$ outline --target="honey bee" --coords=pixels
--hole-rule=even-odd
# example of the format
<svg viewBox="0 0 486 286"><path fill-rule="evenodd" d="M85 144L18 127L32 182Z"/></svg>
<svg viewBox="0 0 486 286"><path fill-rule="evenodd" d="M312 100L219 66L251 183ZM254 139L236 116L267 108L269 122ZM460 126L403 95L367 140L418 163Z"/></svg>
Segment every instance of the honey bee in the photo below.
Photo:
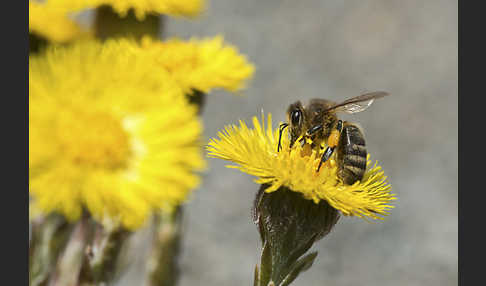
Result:
<svg viewBox="0 0 486 286"><path fill-rule="evenodd" d="M366 151L364 135L362 130L357 124L338 119L337 112L343 112L351 114L363 111L371 105L374 100L389 95L387 92L378 91L364 94L346 100L340 103L335 103L331 101L323 99L312 99L307 106L303 106L300 101L298 101L290 105L287 111L287 119L288 123L281 123L279 130L279 140L277 152L281 150L281 139L282 133L285 128L289 127L290 148L294 145L297 140L303 145L308 144L306 139L311 139L310 144L311 149L319 151L322 147L322 143L326 143L327 147L322 156L317 169L318 172L321 165L327 161L337 148L337 154L338 176L342 179L344 183L350 185L357 181L362 179L366 169L367 151Z"/></svg>

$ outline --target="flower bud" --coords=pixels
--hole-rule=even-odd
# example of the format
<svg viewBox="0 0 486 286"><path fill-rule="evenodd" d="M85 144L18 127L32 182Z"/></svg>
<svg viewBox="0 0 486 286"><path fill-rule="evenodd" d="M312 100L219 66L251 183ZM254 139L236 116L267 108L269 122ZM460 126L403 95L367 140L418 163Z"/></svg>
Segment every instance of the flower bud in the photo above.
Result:
<svg viewBox="0 0 486 286"><path fill-rule="evenodd" d="M299 273L307 269L312 265L317 253L312 253L298 260L312 245L316 241L328 234L339 219L339 212L323 200L316 204L311 200L305 199L301 194L284 187L274 192L268 193L264 191L267 185L262 185L256 196L253 209L253 218L258 227L263 245L262 250L261 265L258 274L259 281L257 285L268 285L271 281L277 285L287 285L296 278Z"/></svg>

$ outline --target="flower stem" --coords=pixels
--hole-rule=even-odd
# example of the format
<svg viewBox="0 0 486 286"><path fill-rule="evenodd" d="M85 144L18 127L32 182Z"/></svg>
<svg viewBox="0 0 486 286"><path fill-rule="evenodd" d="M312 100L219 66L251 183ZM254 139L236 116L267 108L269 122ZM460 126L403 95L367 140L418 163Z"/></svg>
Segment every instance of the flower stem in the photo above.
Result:
<svg viewBox="0 0 486 286"><path fill-rule="evenodd" d="M46 47L48 43L47 39L44 38L36 34L30 33L29 34L29 54L33 54L37 53L41 51Z"/></svg>
<svg viewBox="0 0 486 286"><path fill-rule="evenodd" d="M178 207L173 214L158 214L154 215L154 222L155 230L152 245L152 249L147 264L147 286L171 286L176 285L179 276L178 257L180 249L182 212L182 208Z"/></svg>
<svg viewBox="0 0 486 286"><path fill-rule="evenodd" d="M255 268L254 286L263 286L276 285L281 286L288 285L296 279L300 273L310 268L317 256L317 251L303 256L311 247L313 243L327 235L339 219L339 213L326 202L322 201L317 204L310 200L304 199L301 194L294 192L284 187L270 194L263 191L268 186L262 185L256 197L253 212L253 218L258 227L262 242L262 249L260 266Z"/></svg>
<svg viewBox="0 0 486 286"><path fill-rule="evenodd" d="M111 37L124 37L129 36L138 39L145 35L148 35L156 37L160 36L163 24L163 16L153 15L148 15L142 20L137 19L132 8L128 11L126 16L122 17L109 6L102 6L96 9L96 14L94 24L96 37L105 40Z"/></svg>
<svg viewBox="0 0 486 286"><path fill-rule="evenodd" d="M194 104L198 107L198 115L201 115L206 101L206 93L203 92L195 89L194 88L193 93L194 94L186 95L189 101L189 103Z"/></svg>
<svg viewBox="0 0 486 286"><path fill-rule="evenodd" d="M77 222L64 250L57 262L57 265L54 273L50 281L49 285L78 285L78 280L84 260L85 255L84 254L85 248L91 236L91 223L89 218L87 215L83 215L83 217Z"/></svg>
<svg viewBox="0 0 486 286"><path fill-rule="evenodd" d="M51 215L49 216L36 219L32 223L32 237L29 246L29 284L32 286L44 285L46 284L53 269L56 261L61 251L65 246L69 234L71 230L71 226L65 221L63 217L55 215Z"/></svg>
<svg viewBox="0 0 486 286"><path fill-rule="evenodd" d="M106 222L103 226L99 225L97 227L92 245L88 246L86 253L87 261L83 268L81 280L97 284L109 282L114 276L119 254L122 247L129 236L130 232L129 232L118 224L111 222Z"/></svg>

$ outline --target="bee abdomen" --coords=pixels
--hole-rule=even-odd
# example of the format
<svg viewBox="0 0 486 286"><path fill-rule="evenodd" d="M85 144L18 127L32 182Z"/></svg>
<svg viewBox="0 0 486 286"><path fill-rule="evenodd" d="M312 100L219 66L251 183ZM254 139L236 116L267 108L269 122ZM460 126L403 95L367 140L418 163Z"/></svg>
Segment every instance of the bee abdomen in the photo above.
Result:
<svg viewBox="0 0 486 286"><path fill-rule="evenodd" d="M357 181L362 179L366 169L367 152L365 146L364 135L358 127L350 123L346 123L342 131L339 144L338 157L339 174L344 183L350 185Z"/></svg>

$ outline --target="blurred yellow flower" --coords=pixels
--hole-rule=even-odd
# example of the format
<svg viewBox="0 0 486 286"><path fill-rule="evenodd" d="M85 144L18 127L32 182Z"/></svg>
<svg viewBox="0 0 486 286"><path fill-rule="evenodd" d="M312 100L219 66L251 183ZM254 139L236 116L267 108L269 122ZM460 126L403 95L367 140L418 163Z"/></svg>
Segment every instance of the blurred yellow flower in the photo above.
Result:
<svg viewBox="0 0 486 286"><path fill-rule="evenodd" d="M306 155L300 144L295 144L289 151L289 140L285 133L282 137L284 151L277 152L278 130L272 131L271 113L269 114L267 128L265 128L263 115L261 125L257 117L253 118L254 129L249 129L244 122L240 120L240 128L234 125L226 127L224 131L218 133L219 139L211 139L207 147L210 157L218 158L234 162L238 165L228 166L257 177L256 182L260 184L268 184L267 192L277 191L281 186L285 186L294 191L302 193L304 197L317 203L321 200L325 200L333 207L346 215L364 218L383 219L380 215L387 215L389 210L394 207L389 203L396 199L391 192L391 188L384 173L376 163L370 168L370 163L368 159L368 169L365 174L363 180L350 185L345 185L337 175L338 168L335 159L335 154L321 167L320 171L316 172L320 157L315 150L310 155Z"/></svg>
<svg viewBox="0 0 486 286"><path fill-rule="evenodd" d="M52 5L50 5L36 1L29 1L29 32L36 34L50 41L59 43L71 41L87 33L75 22L69 18L68 11Z"/></svg>
<svg viewBox="0 0 486 286"><path fill-rule="evenodd" d="M134 229L141 226L151 211L161 209L167 211L184 202L201 181L195 172L204 168L205 163L202 157L200 140L202 125L197 116L197 109L188 103L182 91L169 75L154 64L152 58L144 53L134 40L109 40L103 44L93 40L77 42L69 47L50 46L44 54L29 57L29 191L33 198L33 213L59 212L71 220L77 220L84 209L100 221L107 217L120 220L125 227Z"/></svg>
<svg viewBox="0 0 486 286"><path fill-rule="evenodd" d="M129 9L134 9L136 17L140 20L143 20L147 14L165 14L173 16L180 16L193 17L199 15L205 6L205 0L46 0L50 3L71 11L78 11L96 8L103 5L111 6L120 16L125 17Z"/></svg>
<svg viewBox="0 0 486 286"><path fill-rule="evenodd" d="M237 48L231 45L225 44L222 36L217 36L213 38L199 39L194 38L189 41L183 41L176 38L161 42L153 40L148 37L142 38L142 47L152 52L156 62L167 70L172 75L182 88L186 94L192 94L194 88L207 94L212 88L222 88L232 92L237 91L245 87L246 81L251 78L254 72L254 66L248 62L245 56L239 53Z"/></svg>

